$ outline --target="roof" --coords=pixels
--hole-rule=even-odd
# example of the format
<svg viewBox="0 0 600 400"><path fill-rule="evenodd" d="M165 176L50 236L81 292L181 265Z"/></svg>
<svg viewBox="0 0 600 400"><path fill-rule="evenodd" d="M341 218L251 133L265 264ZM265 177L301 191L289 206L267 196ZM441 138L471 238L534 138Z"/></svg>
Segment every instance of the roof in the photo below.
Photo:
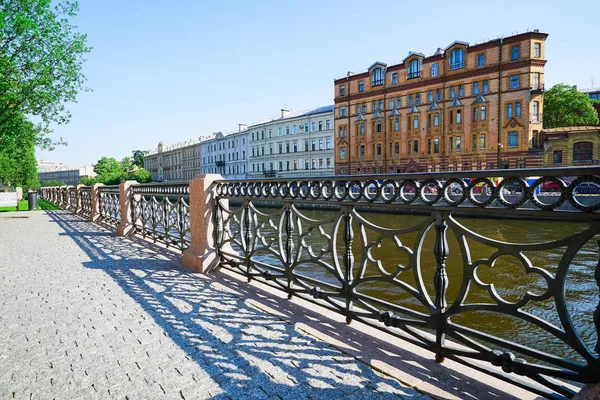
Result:
<svg viewBox="0 0 600 400"><path fill-rule="evenodd" d="M571 127L565 127L553 128L543 129L542 132L547 134L556 133L582 132L599 131L600 131L600 126L573 126Z"/></svg>
<svg viewBox="0 0 600 400"><path fill-rule="evenodd" d="M246 130L250 130L264 124L281 121L289 119L308 116L320 114L324 113L333 112L335 108L335 105L326 105L328 106L323 106L312 109L295 112L289 114L285 117L274 117L265 119L255 123L249 124Z"/></svg>
<svg viewBox="0 0 600 400"><path fill-rule="evenodd" d="M446 51L450 48L457 44L463 45L468 47L469 45L469 43L468 42L460 41L457 40L453 42L450 45L445 48L445 52Z"/></svg>

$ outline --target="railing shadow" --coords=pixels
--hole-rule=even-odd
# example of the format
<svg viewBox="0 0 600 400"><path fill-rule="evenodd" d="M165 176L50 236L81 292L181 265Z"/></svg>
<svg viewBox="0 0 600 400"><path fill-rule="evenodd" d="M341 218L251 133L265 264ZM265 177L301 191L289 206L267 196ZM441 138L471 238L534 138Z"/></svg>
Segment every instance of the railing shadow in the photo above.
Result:
<svg viewBox="0 0 600 400"><path fill-rule="evenodd" d="M140 305L181 349L211 376L224 392L214 398L237 398L248 395L255 391L271 396L277 395L284 398L319 398L362 397L367 393L369 397L401 396L405 398L414 398L423 396L413 390L402 386L397 380L375 374L371 368L325 343L298 332L295 326L282 321L280 317L263 312L242 301L229 292L217 289L217 283L230 284L230 280L215 276L198 276L185 271L177 261L174 253L156 251L146 244L136 243L124 238L118 238L80 217L63 211L47 211L50 218L87 254L91 261L82 263L87 267L104 271L132 298ZM265 300L273 307L277 307L287 320L300 311L286 309L272 300Z"/></svg>

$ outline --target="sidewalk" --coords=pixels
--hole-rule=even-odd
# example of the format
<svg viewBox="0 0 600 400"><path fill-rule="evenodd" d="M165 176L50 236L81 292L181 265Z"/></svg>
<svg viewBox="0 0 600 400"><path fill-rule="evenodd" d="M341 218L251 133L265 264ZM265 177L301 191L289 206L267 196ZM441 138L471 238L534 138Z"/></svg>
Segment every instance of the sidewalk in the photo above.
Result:
<svg viewBox="0 0 600 400"><path fill-rule="evenodd" d="M263 303L285 314L269 313L235 295L233 279L225 275L201 276L188 273L180 267L177 254L151 250L152 246L120 237L65 211L0 213L0 378L0 398L33 399L208 399L249 398L296 399L381 398L424 399L428 397L386 375L376 372L366 364L307 333L310 326L288 323L290 317L276 299L263 296Z"/></svg>

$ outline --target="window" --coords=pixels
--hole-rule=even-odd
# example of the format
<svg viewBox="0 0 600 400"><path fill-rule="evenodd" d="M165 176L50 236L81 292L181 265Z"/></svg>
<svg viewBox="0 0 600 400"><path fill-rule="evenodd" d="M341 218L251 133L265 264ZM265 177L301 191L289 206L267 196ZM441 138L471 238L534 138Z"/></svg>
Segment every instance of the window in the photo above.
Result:
<svg viewBox="0 0 600 400"><path fill-rule="evenodd" d="M360 134L363 135L365 134L365 125L366 124L362 123L360 125Z"/></svg>
<svg viewBox="0 0 600 400"><path fill-rule="evenodd" d="M478 94L479 92L479 82L474 82L473 85L473 94Z"/></svg>
<svg viewBox="0 0 600 400"><path fill-rule="evenodd" d="M392 83L393 85L397 85L398 83L398 73L393 73L392 76Z"/></svg>
<svg viewBox="0 0 600 400"><path fill-rule="evenodd" d="M408 141L408 154L411 155L412 153L412 141Z"/></svg>
<svg viewBox="0 0 600 400"><path fill-rule="evenodd" d="M436 101L441 101L441 89L436 89Z"/></svg>
<svg viewBox="0 0 600 400"><path fill-rule="evenodd" d="M345 127L340 127L339 130L339 137L341 138L346 137L346 127L344 126Z"/></svg>
<svg viewBox="0 0 600 400"><path fill-rule="evenodd" d="M511 118L513 115L513 107L512 103L508 103L507 105L506 114L507 118Z"/></svg>
<svg viewBox="0 0 600 400"><path fill-rule="evenodd" d="M318 144L318 150L323 150L323 139L319 139Z"/></svg>
<svg viewBox="0 0 600 400"><path fill-rule="evenodd" d="M288 126L285 127L286 131L286 135L289 135L290 133L290 127Z"/></svg>
<svg viewBox="0 0 600 400"><path fill-rule="evenodd" d="M486 136L485 134L481 134L480 139L480 148L481 150L485 150L486 146Z"/></svg>
<svg viewBox="0 0 600 400"><path fill-rule="evenodd" d="M430 128L431 126L431 114L428 114L427 117L427 127Z"/></svg>
<svg viewBox="0 0 600 400"><path fill-rule="evenodd" d="M376 131L377 133L381 133L382 131L382 125L381 121L377 121L376 126Z"/></svg>
<svg viewBox="0 0 600 400"><path fill-rule="evenodd" d="M293 134L297 134L298 130L297 132L297 125L293 125Z"/></svg>
<svg viewBox="0 0 600 400"><path fill-rule="evenodd" d="M484 80L483 82L482 80L482 92L484 93L488 93L489 89L489 87L488 80Z"/></svg>
<svg viewBox="0 0 600 400"><path fill-rule="evenodd" d="M383 108L383 99L381 99L379 100L379 104L378 108L379 110L383 110L384 106Z"/></svg>
<svg viewBox="0 0 600 400"><path fill-rule="evenodd" d="M414 116L413 121L413 129L417 130L419 127L419 120L418 116Z"/></svg>
<svg viewBox="0 0 600 400"><path fill-rule="evenodd" d="M413 151L416 156L418 153L418 140L414 140L413 143Z"/></svg>
<svg viewBox="0 0 600 400"><path fill-rule="evenodd" d="M449 137L449 152L453 152L453 137Z"/></svg>
<svg viewBox="0 0 600 400"><path fill-rule="evenodd" d="M361 145L360 148L360 158L364 158L365 156L365 149L364 145Z"/></svg>
<svg viewBox="0 0 600 400"><path fill-rule="evenodd" d="M309 150L309 143L307 139L304 143L305 143L305 152L308 152Z"/></svg>
<svg viewBox="0 0 600 400"><path fill-rule="evenodd" d="M289 153L290 151L290 144L288 141L286 144L286 153Z"/></svg>
<svg viewBox="0 0 600 400"><path fill-rule="evenodd" d="M345 159L346 157L346 148L344 147L340 147L340 159ZM305 160L305 169L308 169L308 160Z"/></svg>
<svg viewBox="0 0 600 400"><path fill-rule="evenodd" d="M372 110L373 112L377 110L377 102L375 99L372 103Z"/></svg>
<svg viewBox="0 0 600 400"><path fill-rule="evenodd" d="M511 148L518 147L518 132L516 131L509 131L508 134L508 147Z"/></svg>
<svg viewBox="0 0 600 400"><path fill-rule="evenodd" d="M432 64L431 69L431 75L432 77L436 77L438 74L438 65L436 64Z"/></svg>
<svg viewBox="0 0 600 400"><path fill-rule="evenodd" d="M459 97L463 97L464 95L464 85L462 84L461 83L458 87L458 95Z"/></svg>
<svg viewBox="0 0 600 400"><path fill-rule="evenodd" d="M293 146L293 151L296 152L298 151L298 142L296 141L294 141Z"/></svg>
<svg viewBox="0 0 600 400"><path fill-rule="evenodd" d="M311 150L314 151L316 150L316 140L312 140L311 145Z"/></svg>
<svg viewBox="0 0 600 400"><path fill-rule="evenodd" d="M434 115L434 127L438 127L439 125L439 113L436 112Z"/></svg>
<svg viewBox="0 0 600 400"><path fill-rule="evenodd" d="M362 80L358 82L358 90L359 92L363 92L364 90L364 80L363 82Z"/></svg>
<svg viewBox="0 0 600 400"><path fill-rule="evenodd" d="M553 163L556 164L562 164L562 150L558 150L553 152Z"/></svg>
<svg viewBox="0 0 600 400"><path fill-rule="evenodd" d="M304 124L304 132L306 132L307 134L308 130L308 122ZM344 110L344 117L346 114L346 108L344 107L343 106Z"/></svg>
<svg viewBox="0 0 600 400"><path fill-rule="evenodd" d="M540 58L541 56L541 43L534 43L534 57L536 58Z"/></svg>
<svg viewBox="0 0 600 400"><path fill-rule="evenodd" d="M399 155L399 142L395 142L394 147L394 153L395 155Z"/></svg>
<svg viewBox="0 0 600 400"><path fill-rule="evenodd" d="M416 104L420 104L420 93L416 93L415 96L415 100Z"/></svg>
<svg viewBox="0 0 600 400"><path fill-rule="evenodd" d="M453 125L454 119L453 114L454 116L452 109L449 113L449 124L452 125Z"/></svg>
<svg viewBox="0 0 600 400"><path fill-rule="evenodd" d="M515 89L520 87L520 75L511 75L509 79L509 88L511 89Z"/></svg>
<svg viewBox="0 0 600 400"><path fill-rule="evenodd" d="M451 86L450 89L450 97L452 100L455 96L455 86Z"/></svg>
<svg viewBox="0 0 600 400"><path fill-rule="evenodd" d="M475 134L473 135L472 136L472 150L475 151L476 151L477 145L477 135Z"/></svg>
<svg viewBox="0 0 600 400"><path fill-rule="evenodd" d="M394 98L390 98L389 101L389 109L394 109L395 100Z"/></svg>
<svg viewBox="0 0 600 400"><path fill-rule="evenodd" d="M591 161L593 152L592 142L579 142L574 144L573 149L573 161L577 162L586 161Z"/></svg>
<svg viewBox="0 0 600 400"><path fill-rule="evenodd" d="M279 127L278 130L278 136L282 136L282 127Z"/></svg>
<svg viewBox="0 0 600 400"><path fill-rule="evenodd" d="M461 137L459 136L458 135L455 139L455 146L456 152L460 152L461 150Z"/></svg>
<svg viewBox="0 0 600 400"><path fill-rule="evenodd" d="M511 61L518 60L519 58L519 46L517 45L511 47Z"/></svg>
<svg viewBox="0 0 600 400"><path fill-rule="evenodd" d="M278 146L279 150L279 154L282 154L283 152L283 147L282 143L279 143Z"/></svg>
<svg viewBox="0 0 600 400"><path fill-rule="evenodd" d="M323 123L322 121L318 121L318 131L322 131L323 129Z"/></svg>
<svg viewBox="0 0 600 400"><path fill-rule="evenodd" d="M345 117L346 115L346 107L344 106L343 105L340 109L340 117ZM305 130L308 131L307 126L309 124L306 124L306 126Z"/></svg>
<svg viewBox="0 0 600 400"><path fill-rule="evenodd" d="M366 103L362 103L362 112L365 113L367 112L367 103L365 102Z"/></svg>
<svg viewBox="0 0 600 400"><path fill-rule="evenodd" d="M477 107L473 107L473 122L477 122L477 116L478 112Z"/></svg>
<svg viewBox="0 0 600 400"><path fill-rule="evenodd" d="M462 115L462 114L461 110L457 110L456 113L456 124L459 125L461 124L462 118L461 119Z"/></svg>
<svg viewBox="0 0 600 400"><path fill-rule="evenodd" d="M430 104L433 100L433 92L434 91L430 90L428 92L428 101Z"/></svg>
<svg viewBox="0 0 600 400"><path fill-rule="evenodd" d="M340 96L345 96L345 87L346 86L342 85L340 87Z"/></svg>
<svg viewBox="0 0 600 400"><path fill-rule="evenodd" d="M372 76L372 86L384 85L383 84L383 72L381 68L377 68L373 71Z"/></svg>
<svg viewBox="0 0 600 400"><path fill-rule="evenodd" d="M450 55L450 64L449 69L452 70L462 68L464 67L464 50L460 49L454 49Z"/></svg>
<svg viewBox="0 0 600 400"><path fill-rule="evenodd" d="M485 63L485 55L482 53L477 55L477 67L483 67Z"/></svg>
<svg viewBox="0 0 600 400"><path fill-rule="evenodd" d="M539 89L540 87L540 81L539 83L540 74L536 72L537 73L533 73L533 89Z"/></svg>
<svg viewBox="0 0 600 400"><path fill-rule="evenodd" d="M401 96L397 96L396 101L397 107L400 108L401 106Z"/></svg>
<svg viewBox="0 0 600 400"><path fill-rule="evenodd" d="M521 104L520 102L516 102L515 105L515 117L520 117L521 115Z"/></svg>
<svg viewBox="0 0 600 400"><path fill-rule="evenodd" d="M317 131L316 130L316 122L312 121L314 122L311 122L311 132Z"/></svg>
<svg viewBox="0 0 600 400"><path fill-rule="evenodd" d="M534 101L533 104L533 111L532 118L533 116L533 121L538 122L539 120L539 103L538 101Z"/></svg>
<svg viewBox="0 0 600 400"><path fill-rule="evenodd" d="M397 133L399 130L399 118L395 118L394 125L394 129Z"/></svg>
<svg viewBox="0 0 600 400"><path fill-rule="evenodd" d="M376 149L376 155L380 157L382 155L381 152L381 144L377 144Z"/></svg>
<svg viewBox="0 0 600 400"><path fill-rule="evenodd" d="M410 79L420 77L420 62L418 59L414 59L409 63L408 74L408 79Z"/></svg>
<svg viewBox="0 0 600 400"><path fill-rule="evenodd" d="M481 109L481 122L486 121L486 106L482 106Z"/></svg>
<svg viewBox="0 0 600 400"><path fill-rule="evenodd" d="M434 140L434 153L439 153L439 140L440 139L436 138Z"/></svg>
<svg viewBox="0 0 600 400"><path fill-rule="evenodd" d="M332 143L331 139L326 139L326 149L332 149Z"/></svg>

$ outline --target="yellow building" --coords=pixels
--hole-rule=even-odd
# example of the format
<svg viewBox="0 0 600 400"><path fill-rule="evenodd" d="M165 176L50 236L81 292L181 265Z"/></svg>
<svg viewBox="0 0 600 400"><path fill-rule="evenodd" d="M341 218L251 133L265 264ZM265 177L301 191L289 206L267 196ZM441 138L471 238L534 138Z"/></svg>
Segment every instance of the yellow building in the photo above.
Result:
<svg viewBox="0 0 600 400"><path fill-rule="evenodd" d="M412 52L399 64L389 66L377 61L366 71L335 80L335 96L336 174L359 174L504 168L541 167L543 162L540 137L543 96L545 39L549 35L535 31L474 45L457 41L429 56Z"/></svg>
<svg viewBox="0 0 600 400"><path fill-rule="evenodd" d="M570 127L546 129L542 131L546 141L546 151L544 155L544 166L551 167L564 167L592 165L597 165L600 158L600 126L578 126L576 127Z"/></svg>

